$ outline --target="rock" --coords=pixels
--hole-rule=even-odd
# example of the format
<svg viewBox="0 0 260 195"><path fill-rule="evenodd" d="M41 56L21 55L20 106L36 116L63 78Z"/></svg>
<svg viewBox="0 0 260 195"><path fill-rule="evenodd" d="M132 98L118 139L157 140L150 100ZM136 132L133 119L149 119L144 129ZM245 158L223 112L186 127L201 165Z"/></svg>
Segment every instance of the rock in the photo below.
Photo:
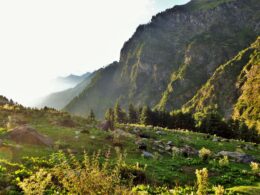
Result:
<svg viewBox="0 0 260 195"><path fill-rule="evenodd" d="M171 151L172 147L171 149L171 145L170 147L169 145L165 147L166 152L167 151Z"/></svg>
<svg viewBox="0 0 260 195"><path fill-rule="evenodd" d="M195 149L187 145L186 145L182 148L180 148L180 152L182 155L186 157L191 156L198 155L198 151Z"/></svg>
<svg viewBox="0 0 260 195"><path fill-rule="evenodd" d="M160 144L159 146L158 144L158 147L164 149L165 148L164 145Z"/></svg>
<svg viewBox="0 0 260 195"><path fill-rule="evenodd" d="M133 133L137 134L141 131L140 130L135 128L133 131Z"/></svg>
<svg viewBox="0 0 260 195"><path fill-rule="evenodd" d="M142 150L146 150L147 148L147 146L145 142L141 141L136 141L138 142L135 142L137 146L138 144L138 149Z"/></svg>
<svg viewBox="0 0 260 195"><path fill-rule="evenodd" d="M97 137L94 136L90 136L91 139L95 139Z"/></svg>
<svg viewBox="0 0 260 195"><path fill-rule="evenodd" d="M236 152L224 151L222 151L218 153L217 156L227 156L232 159L233 159L237 162L245 163L249 163L256 160L255 159L253 156L247 154Z"/></svg>
<svg viewBox="0 0 260 195"><path fill-rule="evenodd" d="M142 150L146 150L147 149L147 145L145 143L141 143L138 147L138 149Z"/></svg>
<svg viewBox="0 0 260 195"><path fill-rule="evenodd" d="M113 133L123 137L127 137L130 138L134 136L135 135L133 135L130 133L120 129L116 129Z"/></svg>
<svg viewBox="0 0 260 195"><path fill-rule="evenodd" d="M106 120L107 121L102 122L100 126L101 129L105 131L108 131L110 128L112 130L113 129L112 126L110 122Z"/></svg>
<svg viewBox="0 0 260 195"><path fill-rule="evenodd" d="M140 132L139 137L144 138L145 138L149 139L150 137L150 135L146 133L141 133Z"/></svg>
<svg viewBox="0 0 260 195"><path fill-rule="evenodd" d="M216 137L214 137L212 141L215 142L219 142L220 140Z"/></svg>
<svg viewBox="0 0 260 195"><path fill-rule="evenodd" d="M161 140L155 140L154 143L154 145L158 145L157 146L163 143L162 142Z"/></svg>
<svg viewBox="0 0 260 195"><path fill-rule="evenodd" d="M173 154L179 154L180 153L180 149L176 147L172 147L171 149Z"/></svg>
<svg viewBox="0 0 260 195"><path fill-rule="evenodd" d="M173 146L173 142L172 141L168 141L167 143L168 144L166 145Z"/></svg>
<svg viewBox="0 0 260 195"><path fill-rule="evenodd" d="M166 133L162 131L156 131L156 134L159 135L166 135Z"/></svg>
<svg viewBox="0 0 260 195"><path fill-rule="evenodd" d="M53 145L53 141L49 138L43 135L38 132L33 128L27 125L23 125L15 128L9 132L7 133L6 137L11 140L19 144L25 144L38 145L42 145L51 147Z"/></svg>
<svg viewBox="0 0 260 195"><path fill-rule="evenodd" d="M245 145L243 148L246 150L253 150L253 147L249 145Z"/></svg>
<svg viewBox="0 0 260 195"><path fill-rule="evenodd" d="M142 154L143 157L148 158L153 158L155 156L153 154L146 151L143 151Z"/></svg>

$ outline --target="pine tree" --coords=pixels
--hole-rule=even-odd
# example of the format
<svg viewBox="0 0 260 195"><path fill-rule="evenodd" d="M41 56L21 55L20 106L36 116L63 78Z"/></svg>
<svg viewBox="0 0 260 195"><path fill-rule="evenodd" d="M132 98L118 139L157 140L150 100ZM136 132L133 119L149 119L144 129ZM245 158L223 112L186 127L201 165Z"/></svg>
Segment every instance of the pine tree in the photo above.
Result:
<svg viewBox="0 0 260 195"><path fill-rule="evenodd" d="M112 129L110 130L114 129L115 118L114 115L114 110L111 108L110 108L106 111L105 115L105 119L107 120L109 127L109 129Z"/></svg>
<svg viewBox="0 0 260 195"><path fill-rule="evenodd" d="M115 122L120 123L125 123L126 121L126 113L124 112L120 106L119 102L117 101L115 105L114 110Z"/></svg>
<svg viewBox="0 0 260 195"><path fill-rule="evenodd" d="M128 117L129 123L137 123L138 121L138 114L136 110L133 105L134 104L130 104L128 110Z"/></svg>
<svg viewBox="0 0 260 195"><path fill-rule="evenodd" d="M151 109L147 106L146 106L144 107L143 107L140 119L141 123L142 124L146 125L150 125L152 121L151 122L152 115L151 117L152 113Z"/></svg>
<svg viewBox="0 0 260 195"><path fill-rule="evenodd" d="M95 117L95 115L92 109L91 109L88 117L91 122L92 120L92 122L96 120Z"/></svg>

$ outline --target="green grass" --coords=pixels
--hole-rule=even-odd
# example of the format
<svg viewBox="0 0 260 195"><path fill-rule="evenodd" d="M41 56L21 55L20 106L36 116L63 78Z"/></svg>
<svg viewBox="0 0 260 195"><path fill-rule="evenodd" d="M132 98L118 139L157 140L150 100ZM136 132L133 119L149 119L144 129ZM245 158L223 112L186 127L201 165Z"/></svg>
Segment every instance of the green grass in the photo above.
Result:
<svg viewBox="0 0 260 195"><path fill-rule="evenodd" d="M66 153L68 149L77 155L82 155L84 151L91 154L100 150L102 155L111 149L112 161L116 159L116 151L126 152L127 156L125 160L127 164L133 165L138 163L142 166L147 166L146 172L147 178L147 183L157 185L165 185L174 186L177 184L184 184L193 185L195 180L195 170L206 167L209 171L209 179L212 184L221 184L227 187L246 185L251 185L260 179L250 180L250 166L247 164L236 163L230 162L230 166L224 169L216 168L211 162L204 162L198 157L192 157L186 158L182 156L175 156L165 153L160 153L152 148L154 140L159 140L165 143L172 140L174 146L181 147L188 145L198 150L204 147L209 149L215 154L223 150L244 152L255 156L257 160L260 160L259 150L259 146L255 147L252 143L246 143L236 140L232 140L221 142L212 142L213 136L206 137L208 135L182 130L172 130L155 127L147 127L140 125L118 125L118 128L126 132L128 136L119 135L114 132L106 132L101 130L98 124L91 124L83 118L75 117L69 118L74 122L74 127L68 127L60 124L64 118L68 118L68 115L58 112L30 111L21 111L19 114L33 127L39 132L51 138L55 143L54 147L47 147L21 144L20 146L0 135L0 139L4 140L4 146L0 147L0 159L5 159L17 162L22 162L23 157L27 156L34 157L42 157L46 158L54 152L58 152L61 148ZM144 140L147 144L147 151L152 153L157 157L149 159L142 157L141 152L135 143L139 139L133 132L133 128L138 128L141 132L150 136L150 139ZM241 146L245 144L251 145L252 150L243 150ZM87 130L87 133L79 133L79 138L75 138L76 131ZM6 117L13 114L12 111L8 111L4 110ZM163 135L156 134L157 129L166 133ZM242 174L243 169L248 174ZM232 178L238 178L236 181ZM0 109L0 117L2 113Z"/></svg>

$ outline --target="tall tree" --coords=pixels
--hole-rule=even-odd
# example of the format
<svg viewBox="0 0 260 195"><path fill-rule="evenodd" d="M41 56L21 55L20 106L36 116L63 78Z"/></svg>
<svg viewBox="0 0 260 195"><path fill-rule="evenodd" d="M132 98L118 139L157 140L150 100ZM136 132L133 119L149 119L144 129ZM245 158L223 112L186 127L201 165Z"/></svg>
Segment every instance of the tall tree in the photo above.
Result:
<svg viewBox="0 0 260 195"><path fill-rule="evenodd" d="M114 110L115 122L120 123L125 123L126 121L126 114L122 109L118 101L117 101L115 105Z"/></svg>
<svg viewBox="0 0 260 195"><path fill-rule="evenodd" d="M110 130L114 129L115 118L114 115L114 110L111 108L110 108L106 111L105 116L105 118L108 123L109 127L109 129L112 129Z"/></svg>
<svg viewBox="0 0 260 195"><path fill-rule="evenodd" d="M144 106L142 110L141 116L140 119L141 123L145 125L150 125L152 122L152 112L150 108L148 107L150 106Z"/></svg>
<svg viewBox="0 0 260 195"><path fill-rule="evenodd" d="M89 114L88 119L93 122L93 121L97 120L95 118L95 115L92 109L91 109Z"/></svg>
<svg viewBox="0 0 260 195"><path fill-rule="evenodd" d="M134 106L132 105L134 104L130 104L128 110L128 117L129 123L137 123L138 121L138 114Z"/></svg>

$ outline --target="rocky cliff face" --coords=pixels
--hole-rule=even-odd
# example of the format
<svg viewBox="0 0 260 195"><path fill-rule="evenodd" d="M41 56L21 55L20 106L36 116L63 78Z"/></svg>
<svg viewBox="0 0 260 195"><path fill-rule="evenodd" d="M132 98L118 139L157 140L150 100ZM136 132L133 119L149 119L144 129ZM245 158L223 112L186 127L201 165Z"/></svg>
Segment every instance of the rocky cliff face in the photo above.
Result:
<svg viewBox="0 0 260 195"><path fill-rule="evenodd" d="M139 26L135 34L124 45L121 51L120 62L112 65L101 71L94 81L83 91L81 95L73 100L65 109L71 112L83 115L88 112L92 108L97 114L101 118L108 106L112 106L118 98L123 106L127 106L130 102L136 105L142 105L146 104L157 108L171 110L180 108L192 98L201 87L213 74L220 64L222 64L235 56L237 52L249 46L252 41L255 40L260 31L260 27L259 22L260 16L257 11L260 10L260 2L256 0L194 0L186 5L181 6L177 6L153 17L151 22L146 25Z"/></svg>

